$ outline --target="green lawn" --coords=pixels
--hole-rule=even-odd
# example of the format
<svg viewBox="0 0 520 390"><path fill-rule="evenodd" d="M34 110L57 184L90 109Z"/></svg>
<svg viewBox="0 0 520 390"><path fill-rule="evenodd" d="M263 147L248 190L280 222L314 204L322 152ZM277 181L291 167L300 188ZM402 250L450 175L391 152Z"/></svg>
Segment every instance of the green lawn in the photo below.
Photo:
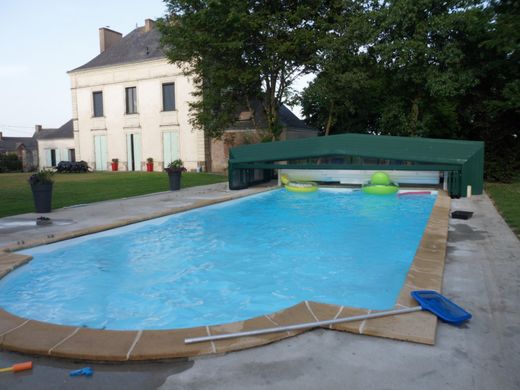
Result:
<svg viewBox="0 0 520 390"><path fill-rule="evenodd" d="M156 172L94 172L81 174L54 174L53 203L52 208L58 208L73 205L146 194L168 190L168 178L166 173ZM28 181L29 173L6 173L0 175L0 217L30 212L34 211L32 195ZM205 173L183 173L181 185L184 188L227 181L227 176Z"/></svg>
<svg viewBox="0 0 520 390"><path fill-rule="evenodd" d="M486 183L485 188L488 195L490 195L501 214L512 229L520 238L520 176L510 184L498 183Z"/></svg>

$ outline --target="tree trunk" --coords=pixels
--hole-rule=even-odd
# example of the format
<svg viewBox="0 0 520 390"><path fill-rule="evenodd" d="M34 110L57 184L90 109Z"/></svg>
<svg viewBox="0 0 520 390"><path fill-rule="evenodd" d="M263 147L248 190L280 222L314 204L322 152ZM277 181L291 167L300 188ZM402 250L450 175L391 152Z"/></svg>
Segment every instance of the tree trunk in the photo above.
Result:
<svg viewBox="0 0 520 390"><path fill-rule="evenodd" d="M325 136L328 136L330 133L330 129L332 125L333 117L334 105L334 101L331 101L327 123L325 129Z"/></svg>

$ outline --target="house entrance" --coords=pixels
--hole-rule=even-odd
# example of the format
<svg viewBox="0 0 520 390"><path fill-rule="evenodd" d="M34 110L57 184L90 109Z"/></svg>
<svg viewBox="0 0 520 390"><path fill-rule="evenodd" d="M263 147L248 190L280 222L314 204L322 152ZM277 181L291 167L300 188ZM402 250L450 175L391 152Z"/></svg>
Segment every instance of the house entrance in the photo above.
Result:
<svg viewBox="0 0 520 390"><path fill-rule="evenodd" d="M173 131L171 132L167 132L163 133L163 145L164 167L166 167L170 163L175 160L180 158L179 145L179 131Z"/></svg>
<svg viewBox="0 0 520 390"><path fill-rule="evenodd" d="M96 163L95 170L108 170L107 157L107 137L104 135L100 135L98 136L94 136L95 156L95 165Z"/></svg>
<svg viewBox="0 0 520 390"><path fill-rule="evenodd" d="M133 133L131 134L127 134L127 145L128 167L128 171L141 171L141 134L137 133Z"/></svg>

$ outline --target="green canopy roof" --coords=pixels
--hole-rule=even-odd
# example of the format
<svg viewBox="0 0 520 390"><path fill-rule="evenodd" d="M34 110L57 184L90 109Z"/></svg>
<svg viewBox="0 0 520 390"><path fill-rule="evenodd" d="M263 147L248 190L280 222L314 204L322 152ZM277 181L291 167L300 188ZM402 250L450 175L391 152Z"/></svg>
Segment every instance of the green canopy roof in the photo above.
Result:
<svg viewBox="0 0 520 390"><path fill-rule="evenodd" d="M396 160L402 160L429 163L462 165L483 148L483 142L437 139L385 136L358 134L342 134L323 137L317 137L258 144L244 145L230 150L230 162L237 163L243 163L277 161L281 161L329 156L357 156Z"/></svg>
<svg viewBox="0 0 520 390"><path fill-rule="evenodd" d="M482 193L483 187L483 160L484 143L477 141L468 141L411 137L402 137L359 134L342 134L323 137L316 137L267 143L244 145L231 149L229 161L230 187L243 188L244 186L236 185L233 175L237 177L236 169L271 169L282 168L277 162L287 162L324 157L341 156L350 156L412 162L419 165L414 165L413 169L424 170L453 171L452 193L456 195L466 195L466 186L471 184L474 194ZM312 166L288 163L283 169L299 168L318 169L374 169L374 165L363 167L354 167L347 165L329 165L325 164ZM385 166L385 169L411 169L407 166ZM252 182L243 175L239 181Z"/></svg>

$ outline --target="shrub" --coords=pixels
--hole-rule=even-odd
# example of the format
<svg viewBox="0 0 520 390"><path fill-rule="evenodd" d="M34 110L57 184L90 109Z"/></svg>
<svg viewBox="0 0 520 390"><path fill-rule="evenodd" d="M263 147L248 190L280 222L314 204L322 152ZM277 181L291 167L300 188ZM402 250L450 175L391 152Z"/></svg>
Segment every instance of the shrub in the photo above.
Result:
<svg viewBox="0 0 520 390"><path fill-rule="evenodd" d="M22 162L18 157L16 154L3 154L1 155L0 156L0 173L9 172L17 172L22 171Z"/></svg>

